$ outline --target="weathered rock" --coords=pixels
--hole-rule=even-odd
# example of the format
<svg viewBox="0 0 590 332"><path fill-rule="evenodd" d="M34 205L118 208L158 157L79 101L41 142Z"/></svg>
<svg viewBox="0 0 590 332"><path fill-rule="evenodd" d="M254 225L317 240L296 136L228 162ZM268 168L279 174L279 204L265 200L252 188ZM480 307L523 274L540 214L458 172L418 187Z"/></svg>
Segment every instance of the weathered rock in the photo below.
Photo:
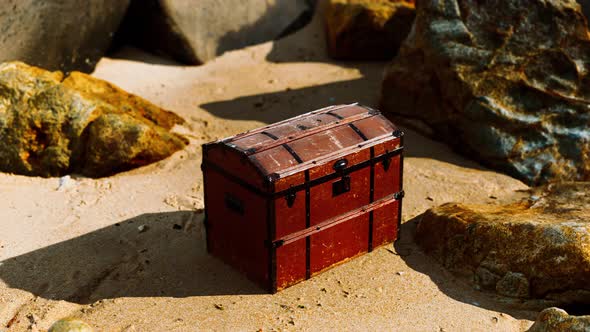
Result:
<svg viewBox="0 0 590 332"><path fill-rule="evenodd" d="M325 20L327 33L328 51L330 56L339 59L390 60L396 55L400 46L407 36L412 25L415 15L414 0L329 0L325 13Z"/></svg>
<svg viewBox="0 0 590 332"><path fill-rule="evenodd" d="M46 69L67 71L78 70L88 72L92 71L96 63L109 47L112 38L124 16L130 0L99 0L82 1L76 0L54 1L19 0L4 0L0 9L0 62L19 60Z"/></svg>
<svg viewBox="0 0 590 332"><path fill-rule="evenodd" d="M18 62L0 64L0 171L27 175L58 176L72 172L94 177L98 177L144 165L160 160L183 148L186 142L183 138L168 131L175 125L184 122L181 118L170 112L165 111L139 97L129 94L109 83L78 72L73 72L67 77L59 71L51 72Z"/></svg>
<svg viewBox="0 0 590 332"><path fill-rule="evenodd" d="M427 254L431 255L449 269L464 275L471 276L476 288L492 290L509 297L542 299L556 303L590 303L590 182L573 182L545 186L533 190L529 199L508 205L471 205L448 203L427 211L418 223L415 240Z"/></svg>
<svg viewBox="0 0 590 332"><path fill-rule="evenodd" d="M542 183L549 180L590 180L590 107L590 37L583 14L575 0L514 0L504 1L442 0L417 2L415 23L399 54L386 70L382 88L381 106L383 110L423 121L435 130L437 137L443 138L461 151L474 157L487 166L504 171L529 183Z"/></svg>
<svg viewBox="0 0 590 332"><path fill-rule="evenodd" d="M200 64L212 59L226 51L271 40L277 37L303 14L312 9L308 4L309 0L251 0L246 2L241 0L201 0L197 3L189 0L133 0L122 26L122 38L152 52L166 54L181 62L189 64Z"/></svg>
<svg viewBox="0 0 590 332"><path fill-rule="evenodd" d="M587 21L589 21L590 19L590 1L584 0L577 0L580 5L582 8L582 12L583 12L585 16Z"/></svg>
<svg viewBox="0 0 590 332"><path fill-rule="evenodd" d="M571 316L565 311L561 309L552 307L553 308L548 308L542 311L535 322L527 332L561 332L565 331L574 332L586 332L590 330L590 316Z"/></svg>
<svg viewBox="0 0 590 332"><path fill-rule="evenodd" d="M72 318L66 318L56 321L50 328L48 332L92 332L93 330L90 325L83 321L78 319Z"/></svg>

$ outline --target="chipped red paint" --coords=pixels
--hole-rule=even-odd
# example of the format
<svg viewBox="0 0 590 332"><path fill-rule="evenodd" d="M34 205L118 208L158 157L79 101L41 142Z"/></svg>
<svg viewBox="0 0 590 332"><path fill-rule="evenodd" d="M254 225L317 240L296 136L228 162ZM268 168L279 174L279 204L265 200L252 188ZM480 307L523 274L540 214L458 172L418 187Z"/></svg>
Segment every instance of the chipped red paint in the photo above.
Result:
<svg viewBox="0 0 590 332"><path fill-rule="evenodd" d="M403 133L377 111L357 104L332 106L222 140L203 145L203 163L208 251L242 272L250 278L272 292L285 288L338 264L396 239L401 218Z"/></svg>

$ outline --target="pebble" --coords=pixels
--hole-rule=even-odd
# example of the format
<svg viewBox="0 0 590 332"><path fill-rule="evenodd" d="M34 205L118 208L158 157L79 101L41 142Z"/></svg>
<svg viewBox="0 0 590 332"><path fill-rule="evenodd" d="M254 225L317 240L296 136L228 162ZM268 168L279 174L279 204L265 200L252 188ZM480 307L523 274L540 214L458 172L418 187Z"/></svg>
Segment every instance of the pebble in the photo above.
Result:
<svg viewBox="0 0 590 332"><path fill-rule="evenodd" d="M148 227L145 225L141 225L139 226L138 227L138 231L141 233L145 232L146 230L147 232Z"/></svg>

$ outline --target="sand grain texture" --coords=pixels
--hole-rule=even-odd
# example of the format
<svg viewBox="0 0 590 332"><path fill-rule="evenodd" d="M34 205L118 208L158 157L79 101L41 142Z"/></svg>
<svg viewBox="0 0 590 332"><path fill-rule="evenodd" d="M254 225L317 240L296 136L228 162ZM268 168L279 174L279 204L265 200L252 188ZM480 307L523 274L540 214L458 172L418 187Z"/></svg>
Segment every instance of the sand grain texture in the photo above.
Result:
<svg viewBox="0 0 590 332"><path fill-rule="evenodd" d="M190 139L189 145L169 158L151 165L103 179L75 178L60 183L58 178L46 179L0 174L0 329L10 325L9 330L47 330L57 319L67 316L79 317L101 331L289 330L512 331L525 330L537 314L504 306L451 275L422 253L412 241L413 219L430 207L450 201L479 202L510 202L526 186L514 179L489 171L456 155L448 148L408 130L404 183L406 193L401 242L384 247L275 295L268 295L234 271L206 254L201 210L203 206L200 144L331 104L357 101L370 105L376 105L384 63L333 63L325 57L322 23L316 19L305 29L285 39L229 53L201 67L182 67L129 49L122 52L119 59L102 59L94 74L181 116L187 120L186 126L175 129Z"/></svg>

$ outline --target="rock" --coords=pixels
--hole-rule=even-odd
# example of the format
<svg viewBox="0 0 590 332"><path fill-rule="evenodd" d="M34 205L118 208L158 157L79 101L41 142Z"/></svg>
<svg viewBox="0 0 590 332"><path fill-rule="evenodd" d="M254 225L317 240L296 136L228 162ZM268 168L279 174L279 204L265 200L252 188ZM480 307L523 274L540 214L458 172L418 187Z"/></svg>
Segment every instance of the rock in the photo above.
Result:
<svg viewBox="0 0 590 332"><path fill-rule="evenodd" d="M0 62L19 60L46 69L67 71L78 70L86 72L91 72L98 61L109 47L113 36L123 18L130 0L79 1L75 0L54 1L18 0L7 0L2 3L0 10Z"/></svg>
<svg viewBox="0 0 590 332"><path fill-rule="evenodd" d="M415 12L413 0L329 0L325 13L325 19L327 35L328 51L330 56L337 59L386 60L392 59L397 53L400 46L407 36L414 20Z"/></svg>
<svg viewBox="0 0 590 332"><path fill-rule="evenodd" d="M587 129L590 122L590 36L584 16L575 0L515 0L501 1L439 0L417 2L415 23L399 54L387 68L382 86L381 107L384 111L424 121L432 127L437 137L445 140L458 150L475 158L487 166L507 173L529 183L539 184L552 180L590 180L590 133Z"/></svg>
<svg viewBox="0 0 590 332"><path fill-rule="evenodd" d="M28 175L45 176L62 176L71 172L93 177L99 177L141 166L163 159L185 146L186 140L178 135L168 132L174 125L183 123L182 119L173 113L165 111L141 98L130 94L109 83L78 72L72 72L68 77L59 71L51 72L19 62L0 64L0 155L0 171Z"/></svg>
<svg viewBox="0 0 590 332"><path fill-rule="evenodd" d="M162 53L186 64L201 64L227 51L271 40L279 36L311 8L308 4L314 2L307 0L252 0L245 2L241 0L202 0L196 5L194 1L160 0L133 0L121 29L122 37L125 41L155 53Z"/></svg>
<svg viewBox="0 0 590 332"><path fill-rule="evenodd" d="M590 19L590 2L586 0L577 0L580 5L582 8L582 12L583 12L585 16L587 21L589 21Z"/></svg>
<svg viewBox="0 0 590 332"><path fill-rule="evenodd" d="M56 321L50 328L48 332L92 332L93 330L90 325L83 321L78 319L72 318L66 318Z"/></svg>
<svg viewBox="0 0 590 332"><path fill-rule="evenodd" d="M583 303L590 304L590 182L573 182L550 185L533 189L528 199L507 205L484 205L449 203L428 210L421 218L417 226L415 239L424 251L442 263L445 267L462 275L471 276L476 288L495 290L501 295L519 298L533 298L561 304Z"/></svg>
<svg viewBox="0 0 590 332"><path fill-rule="evenodd" d="M496 290L499 294L510 297L519 298L527 298L529 295L529 282L527 278L521 273L516 273L508 271L504 277L499 280L496 284Z"/></svg>
<svg viewBox="0 0 590 332"><path fill-rule="evenodd" d="M543 310L539 315L536 321L527 332L560 332L564 331L577 332L586 332L590 330L590 316L571 316L565 311L558 308L552 307Z"/></svg>

